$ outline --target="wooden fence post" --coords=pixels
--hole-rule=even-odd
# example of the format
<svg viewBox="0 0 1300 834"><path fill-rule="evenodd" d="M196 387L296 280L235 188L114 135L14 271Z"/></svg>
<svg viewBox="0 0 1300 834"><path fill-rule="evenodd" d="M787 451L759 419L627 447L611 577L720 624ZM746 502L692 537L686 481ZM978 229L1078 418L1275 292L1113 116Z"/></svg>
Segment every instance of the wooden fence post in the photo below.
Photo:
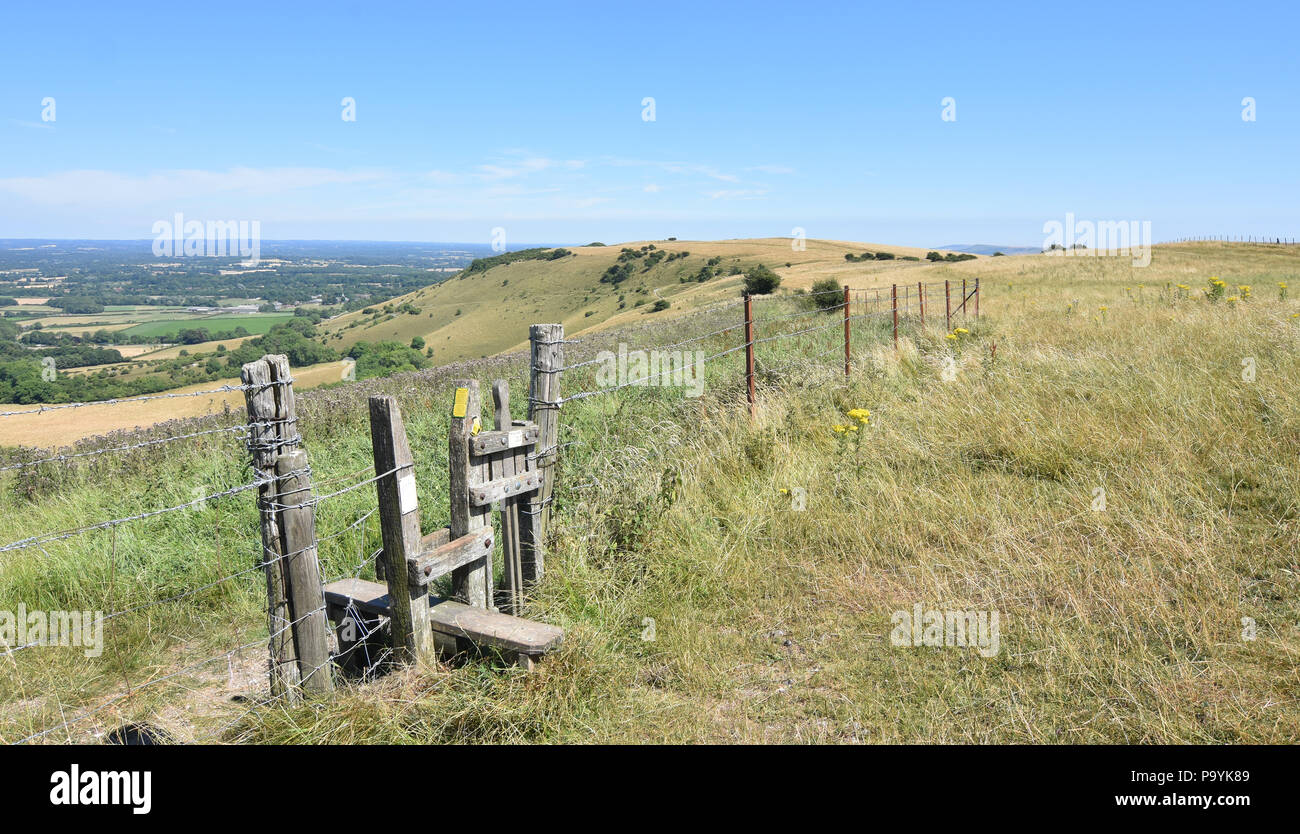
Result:
<svg viewBox="0 0 1300 834"><path fill-rule="evenodd" d="M282 548L288 582L288 598L302 689L313 694L325 694L333 690L327 626L315 533L315 502L312 496L307 452L299 448L280 454L276 461L276 472L279 483L280 527L283 538Z"/></svg>
<svg viewBox="0 0 1300 834"><path fill-rule="evenodd" d="M746 374L747 398L751 419L756 413L756 392L754 370L754 348L752 302L751 295L747 291L744 296L743 306L744 324L744 334L746 350Z"/></svg>
<svg viewBox="0 0 1300 834"><path fill-rule="evenodd" d="M844 336L844 373L847 379L850 375L850 290L847 284L844 287L844 312L843 316Z"/></svg>
<svg viewBox="0 0 1300 834"><path fill-rule="evenodd" d="M892 312L893 322L893 339L896 353L899 347L898 342L898 307L897 284L892 284L891 289Z"/></svg>
<svg viewBox="0 0 1300 834"><path fill-rule="evenodd" d="M370 396L369 412L383 548L382 557L391 606L390 626L395 654L399 662L415 662L432 659L435 650L427 585L413 581L407 566L408 557L416 557L420 548L420 523L413 460L397 401L392 396Z"/></svg>
<svg viewBox="0 0 1300 834"><path fill-rule="evenodd" d="M475 506L471 500L470 488L488 481L485 462L475 462L469 441L481 428L480 418L481 404L478 380L462 379L454 382L455 390L448 436L449 462L450 540L455 540L490 525L491 504ZM491 553L487 557L452 570L452 590L454 596L474 607L492 609Z"/></svg>
<svg viewBox="0 0 1300 834"><path fill-rule="evenodd" d="M950 293L950 281L945 278L945 304L946 326L947 332L952 333Z"/></svg>
<svg viewBox="0 0 1300 834"><path fill-rule="evenodd" d="M521 532L523 527L520 509L527 499L524 495L506 496L501 501L501 521L505 607L508 614L519 615L522 611L524 596ZM516 426L510 414L509 387L507 381L499 379L493 383L494 417L494 428L501 432L509 432ZM498 462L492 465L491 479L507 478L526 471L526 447L517 447L512 453L501 455Z"/></svg>
<svg viewBox="0 0 1300 834"><path fill-rule="evenodd" d="M262 550L259 562L264 568L266 582L269 641L269 683L272 696L285 696L290 702L297 701L300 675L291 628L292 621L287 574L283 560L282 539L275 505L278 494L275 475L275 459L279 453L296 448L298 442L295 408L287 358L281 355L269 355L242 366L241 373L250 428L248 446L252 458L254 477L259 482L258 497Z"/></svg>
<svg viewBox="0 0 1300 834"><path fill-rule="evenodd" d="M555 490L556 467L560 459L560 375L564 370L564 324L535 324L528 328L529 357L528 370L528 419L537 424L537 444L533 452L533 459L542 475L542 488L533 493L526 511L527 521L521 557L524 582L540 582L545 571L546 532L551 520L551 496Z"/></svg>

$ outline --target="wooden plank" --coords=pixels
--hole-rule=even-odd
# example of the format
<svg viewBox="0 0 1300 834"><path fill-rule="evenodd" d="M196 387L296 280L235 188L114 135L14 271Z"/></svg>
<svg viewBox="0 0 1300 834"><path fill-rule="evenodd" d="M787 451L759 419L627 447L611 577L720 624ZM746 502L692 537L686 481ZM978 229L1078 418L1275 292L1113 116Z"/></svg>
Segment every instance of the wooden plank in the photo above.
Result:
<svg viewBox="0 0 1300 834"><path fill-rule="evenodd" d="M564 631L557 627L505 614L472 607L456 601L430 598L430 620L432 629L447 636L463 638L478 646L488 645L511 651L532 655L542 654L562 645ZM366 580L344 579L326 586L324 592L331 606L343 608L351 601L359 611L382 616L390 615L389 598L383 586Z"/></svg>
<svg viewBox="0 0 1300 834"><path fill-rule="evenodd" d="M536 471L530 471L496 479L471 487L470 492L472 505L476 507L489 506L494 502L540 489L542 482L542 474Z"/></svg>
<svg viewBox="0 0 1300 834"><path fill-rule="evenodd" d="M502 499L500 511L502 538L505 609L507 613L518 614L522 608L523 598L519 505L522 497L513 496ZM510 394L508 382L499 378L493 385L495 434L508 436L523 433L523 428L516 428L510 412ZM491 476L495 479L512 477L527 469L525 450L530 447L518 444L501 453L493 460Z"/></svg>
<svg viewBox="0 0 1300 834"><path fill-rule="evenodd" d="M323 596L331 609L345 610L350 603L363 613L386 617L391 616L391 601L386 586L357 578L346 578L324 585Z"/></svg>
<svg viewBox="0 0 1300 834"><path fill-rule="evenodd" d="M414 558L408 561L408 569L411 575L411 582L426 585L432 581L458 568L480 559L490 558L495 542L492 528L489 526L457 539L423 550Z"/></svg>
<svg viewBox="0 0 1300 834"><path fill-rule="evenodd" d="M282 401L276 394L273 373L280 368L273 369L268 355L259 360L242 365L241 382L247 387L245 394L248 420L251 425L248 446L251 453L255 479L266 482L257 488L262 550L259 562L263 564L266 583L269 644L269 682L271 694L296 700L299 671L290 626L291 618L278 515L274 508L277 489L274 482L275 458L283 444L280 405Z"/></svg>
<svg viewBox="0 0 1300 834"><path fill-rule="evenodd" d="M471 452L475 455L486 455L507 450L534 445L538 440L540 428L535 424L529 423L520 424L507 421L503 430L498 422L498 430L483 432L471 439ZM494 382L494 396L496 386Z"/></svg>
<svg viewBox="0 0 1300 834"><path fill-rule="evenodd" d="M307 453L302 449L295 449L279 455L276 462L276 472L279 482L280 525L283 538L282 546L288 581L288 596L293 619L293 635L303 690L313 694L325 694L333 691L333 684L328 641L328 628L321 589L321 582L315 534L315 503L312 495Z"/></svg>
<svg viewBox="0 0 1300 834"><path fill-rule="evenodd" d="M464 638L479 646L489 645L506 650L533 655L542 654L561 645L565 633L560 628L498 612L488 611L449 600L435 602L431 607L432 628L444 634Z"/></svg>
<svg viewBox="0 0 1300 834"><path fill-rule="evenodd" d="M550 515L550 502L553 494L558 454L560 382L564 361L564 329L562 324L535 324L530 326L530 375L528 419L539 426L538 444L534 457L536 468L543 476L542 487L531 498L524 513L522 570L524 583L540 581L544 572L544 546Z"/></svg>
<svg viewBox="0 0 1300 834"><path fill-rule="evenodd" d="M444 527L433 531L420 539L419 548L420 552L433 549L446 544L450 541L450 527Z"/></svg>
<svg viewBox="0 0 1300 834"><path fill-rule="evenodd" d="M450 530L451 538L459 538L489 525L490 506L476 505L471 502L470 487L487 479L481 474L486 462L470 454L470 442L479 420L481 406L478 381L461 379L454 382L455 389L448 435ZM454 596L476 607L487 608L493 603L489 597L491 560L487 558L455 569L452 573L452 590Z"/></svg>
<svg viewBox="0 0 1300 834"><path fill-rule="evenodd" d="M407 568L408 559L418 553L421 537L412 456L398 405L392 396L372 396L369 400L372 443L376 474L380 476L376 482L383 546L384 571L392 606L391 625L395 653L401 663L433 659L435 650L428 623L426 599L428 595L427 585L413 582Z"/></svg>

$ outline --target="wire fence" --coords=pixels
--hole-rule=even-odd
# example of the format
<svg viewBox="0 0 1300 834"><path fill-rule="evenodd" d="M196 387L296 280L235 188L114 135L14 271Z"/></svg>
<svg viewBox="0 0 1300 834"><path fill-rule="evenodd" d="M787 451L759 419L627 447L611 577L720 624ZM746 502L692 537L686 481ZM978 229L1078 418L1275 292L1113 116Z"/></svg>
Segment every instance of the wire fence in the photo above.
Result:
<svg viewBox="0 0 1300 834"><path fill-rule="evenodd" d="M372 474L370 466L313 481L310 466L277 473L267 462L275 454L300 447L299 414L278 419L256 419L158 436L80 451L18 452L0 463L0 471L15 479L32 470L54 470L53 482L77 482L83 495L99 471L77 474L92 461L123 459L138 452L175 455L161 460L156 489L129 496L137 504L95 521L84 516L112 505L104 499L91 508L64 506L60 494L35 502L32 514L38 522L73 521L0 543L0 589L5 599L28 598L40 605L0 634L0 716L0 740L11 743L101 739L112 725L146 722L183 696L204 706L185 741L213 740L254 712L277 703L281 696L267 680L267 646L287 640L304 620L321 614L321 607L288 617L272 610L261 627L255 615L266 578L309 549L330 569L320 584L372 575L381 550L374 484L398 470ZM564 374L566 395L531 401L535 408L558 409L605 394L702 378L710 366L716 379L743 383L752 409L758 380L782 374L850 374L854 343L876 347L892 336L897 346L900 321L914 326L978 315L979 281L970 289L949 282L746 298L641 328L563 340L566 362L544 372ZM316 514L309 543L288 552L259 536L257 517L305 507ZM350 607L346 615L361 632L346 648L331 636L331 664L357 652L364 676L381 667L393 653L370 639L383 623ZM106 405L241 391L250 400L271 389L292 390L292 377L201 391L103 401ZM33 651L52 644L54 617L67 625L76 613L82 645L64 629L58 647L83 645L86 655ZM228 481L205 486L190 483L191 501L164 500L183 488L191 468L206 466ZM619 370L619 358L633 353L668 356L668 363L640 368L634 376ZM562 450L583 442L571 437L532 451L529 459L553 462ZM0 413L0 419L82 407L94 403L65 403ZM538 373L520 353L506 358L504 365ZM228 559L232 541L237 552L259 554L239 565ZM33 518L0 523L0 530L32 526ZM45 630L30 629L33 613L45 616ZM227 501L256 490L258 502ZM609 444L607 460L628 451ZM320 664L303 670L301 680L324 668ZM794 344L794 351L769 350L779 343ZM230 709L232 690L241 709ZM310 484L285 490L287 482Z"/></svg>
<svg viewBox="0 0 1300 834"><path fill-rule="evenodd" d="M1293 246L1300 242L1293 238L1277 236L1229 235L1212 235L1210 236L1198 236L1178 238L1166 242L1169 243L1239 243Z"/></svg>

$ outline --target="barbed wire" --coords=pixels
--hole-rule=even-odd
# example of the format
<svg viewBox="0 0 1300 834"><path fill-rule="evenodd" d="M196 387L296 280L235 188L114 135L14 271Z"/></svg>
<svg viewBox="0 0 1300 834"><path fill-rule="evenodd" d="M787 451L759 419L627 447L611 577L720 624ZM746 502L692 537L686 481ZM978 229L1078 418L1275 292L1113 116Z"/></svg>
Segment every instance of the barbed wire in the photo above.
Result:
<svg viewBox="0 0 1300 834"><path fill-rule="evenodd" d="M126 398L115 398L106 400L43 405L39 408L19 411L0 412L0 418L28 414L39 414L50 411L100 405L117 405L135 402L142 402L154 400L192 397L231 392L257 390L278 385L290 385L294 380L290 378L282 380L273 380L268 382L221 386L217 388L197 392L167 393Z"/></svg>
<svg viewBox="0 0 1300 834"><path fill-rule="evenodd" d="M269 425L262 423L247 423L234 426L213 429L155 439L132 444L71 454L62 454L36 460L0 466L0 471L4 471L36 466L47 463L60 462L86 457L127 451L154 446L170 442L223 433L246 432L249 428Z"/></svg>
<svg viewBox="0 0 1300 834"><path fill-rule="evenodd" d="M206 502L237 494L274 483L276 478L259 480L208 495L183 504L133 515L55 533L44 534L16 541L0 547L0 553L16 550L65 539L88 532L106 529L128 522L141 520L196 506ZM293 474L303 474L300 472L292 472L283 477Z"/></svg>

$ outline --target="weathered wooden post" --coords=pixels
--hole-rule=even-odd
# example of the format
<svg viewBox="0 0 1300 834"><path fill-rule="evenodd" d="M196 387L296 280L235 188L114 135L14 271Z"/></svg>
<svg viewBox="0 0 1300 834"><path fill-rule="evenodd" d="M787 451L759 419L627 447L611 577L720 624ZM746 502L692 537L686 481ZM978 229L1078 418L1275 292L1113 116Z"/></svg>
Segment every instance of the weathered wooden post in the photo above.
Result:
<svg viewBox="0 0 1300 834"><path fill-rule="evenodd" d="M845 284L843 304L844 308L843 315L844 341L844 373L847 379L850 375L850 291L848 285Z"/></svg>
<svg viewBox="0 0 1300 834"><path fill-rule="evenodd" d="M481 404L478 380L461 379L454 382L455 389L449 432L449 479L450 537L453 541L490 526L491 503L476 505L470 494L471 489L488 481L486 460L476 461L471 449L471 438L481 430L480 416ZM490 550L488 556L458 567L452 571L452 592L455 597L474 607L492 609L492 561Z"/></svg>
<svg viewBox="0 0 1300 834"><path fill-rule="evenodd" d="M744 322L744 333L746 352L746 374L747 398L751 419L756 413L756 391L754 369L754 343L752 305L752 300L750 295L747 291L744 296L743 308Z"/></svg>
<svg viewBox="0 0 1300 834"><path fill-rule="evenodd" d="M427 584L422 584L408 569L408 560L419 555L421 538L418 502L413 460L397 401L392 396L371 396L369 402L372 442L383 547L382 557L391 606L390 625L395 655L400 662L415 662L433 659L435 648L430 618L430 604Z"/></svg>
<svg viewBox="0 0 1300 834"><path fill-rule="evenodd" d="M276 461L276 472L279 482L280 528L283 539L282 548L288 585L287 591L300 678L305 692L322 695L333 690L327 623L315 535L315 503L311 493L311 481L306 450L299 448L280 454Z"/></svg>
<svg viewBox="0 0 1300 834"><path fill-rule="evenodd" d="M297 700L300 675L291 626L293 620L289 598L288 578L283 559L282 538L275 506L278 495L275 473L277 454L296 448L298 442L295 407L287 357L280 355L268 355L259 360L243 365L241 371L250 430L247 443L252 459L254 478L259 482L258 497L262 551L259 562L264 568L266 582L269 641L269 680L271 695Z"/></svg>
<svg viewBox="0 0 1300 834"><path fill-rule="evenodd" d="M539 435L534 459L542 476L542 488L534 493L528 503L521 558L522 580L526 583L541 581L544 573L544 550L558 461L560 380L564 365L564 329L562 324L535 324L530 327L530 370L528 420L539 425Z"/></svg>
<svg viewBox="0 0 1300 834"><path fill-rule="evenodd" d="M945 278L945 306L946 324L947 332L952 333L950 293L950 281Z"/></svg>
<svg viewBox="0 0 1300 834"><path fill-rule="evenodd" d="M524 596L523 565L521 539L522 523L521 506L526 500L523 495L506 496L501 501L501 517L505 605L507 613L518 615L522 611ZM511 418L508 383L504 380L496 380L493 385L494 415L494 426L497 432L512 432L518 424ZM491 479L510 478L526 470L526 447L518 446L500 456L492 466Z"/></svg>
<svg viewBox="0 0 1300 834"><path fill-rule="evenodd" d="M898 307L897 284L891 285L892 314L893 322L893 338L895 351L898 352Z"/></svg>

